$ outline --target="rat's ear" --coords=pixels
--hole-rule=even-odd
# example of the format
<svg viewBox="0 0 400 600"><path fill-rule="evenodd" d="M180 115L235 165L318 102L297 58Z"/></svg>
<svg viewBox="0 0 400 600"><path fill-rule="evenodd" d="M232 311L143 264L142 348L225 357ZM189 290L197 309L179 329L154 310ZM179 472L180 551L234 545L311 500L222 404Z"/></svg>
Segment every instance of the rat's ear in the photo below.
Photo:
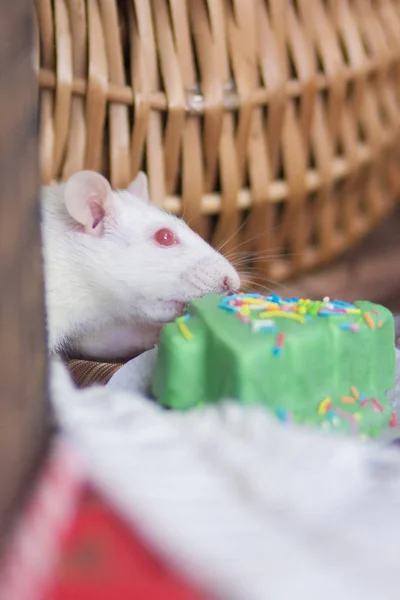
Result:
<svg viewBox="0 0 400 600"><path fill-rule="evenodd" d="M140 171L134 180L130 184L128 187L128 190L133 196L138 197L146 201L150 200L149 199L148 188L148 180L146 175L144 172Z"/></svg>
<svg viewBox="0 0 400 600"><path fill-rule="evenodd" d="M72 218L83 226L86 233L98 236L103 234L104 226L104 217L111 211L113 194L109 182L101 175L93 171L79 171L71 176L67 182L65 189L65 204L68 211Z"/></svg>

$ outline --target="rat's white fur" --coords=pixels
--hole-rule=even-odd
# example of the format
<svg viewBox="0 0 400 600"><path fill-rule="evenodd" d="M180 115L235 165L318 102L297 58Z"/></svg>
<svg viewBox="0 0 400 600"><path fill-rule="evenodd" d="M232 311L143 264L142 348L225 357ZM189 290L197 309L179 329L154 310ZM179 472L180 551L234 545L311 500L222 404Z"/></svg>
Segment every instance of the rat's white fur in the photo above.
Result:
<svg viewBox="0 0 400 600"><path fill-rule="evenodd" d="M52 353L68 347L95 358L115 358L152 347L157 341L161 325L172 320L181 313L184 305L194 298L210 293L224 293L224 278L228 277L231 290L237 290L240 285L239 277L232 265L196 234L180 219L164 212L143 198L132 195L140 189L145 193L144 174L140 174L136 187L134 182L129 191L111 191L111 201L102 223L103 231L101 235L92 235L71 217L65 205L66 184L56 184L42 188L42 214L49 346ZM165 227L174 231L181 243L170 247L160 247L152 239L154 232Z"/></svg>

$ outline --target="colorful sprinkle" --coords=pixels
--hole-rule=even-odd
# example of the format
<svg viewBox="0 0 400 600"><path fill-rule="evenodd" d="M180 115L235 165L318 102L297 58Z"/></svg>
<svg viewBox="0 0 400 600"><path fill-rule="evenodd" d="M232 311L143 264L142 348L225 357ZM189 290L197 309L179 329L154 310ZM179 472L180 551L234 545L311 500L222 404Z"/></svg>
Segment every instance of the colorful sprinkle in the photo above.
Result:
<svg viewBox="0 0 400 600"><path fill-rule="evenodd" d="M374 410L381 412L383 412L383 408L381 404L374 398L372 398L371 401L374 407Z"/></svg>
<svg viewBox="0 0 400 600"><path fill-rule="evenodd" d="M254 312L260 312L265 310L266 308L270 308L271 305L267 305L266 303L261 303L257 304L250 304L248 307L249 311Z"/></svg>
<svg viewBox="0 0 400 600"><path fill-rule="evenodd" d="M374 329L375 328L375 324L371 316L367 311L363 316L364 316L364 319L370 329Z"/></svg>
<svg viewBox="0 0 400 600"><path fill-rule="evenodd" d="M286 410L281 407L279 407L275 410L276 414L279 419L280 420L284 422L293 422L293 416L291 412Z"/></svg>
<svg viewBox="0 0 400 600"><path fill-rule="evenodd" d="M340 422L334 410L330 409L329 409L327 413L327 417L329 420L334 426L339 425Z"/></svg>
<svg viewBox="0 0 400 600"><path fill-rule="evenodd" d="M378 329L379 328L382 328L383 324L383 321L381 320L379 320L377 324Z"/></svg>
<svg viewBox="0 0 400 600"><path fill-rule="evenodd" d="M340 300L334 300L334 304L340 307L351 309L354 309L355 307L354 305L348 302Z"/></svg>
<svg viewBox="0 0 400 600"><path fill-rule="evenodd" d="M281 353L282 348L284 344L285 340L286 337L284 332L279 332L276 337L275 344L274 348L272 350L272 354L275 356L279 356Z"/></svg>
<svg viewBox="0 0 400 600"><path fill-rule="evenodd" d="M279 332L277 336L276 345L277 347L281 348L283 345L285 341L285 337L286 337L284 332Z"/></svg>
<svg viewBox="0 0 400 600"><path fill-rule="evenodd" d="M379 316L379 312L375 309L374 309L370 312L373 312L371 313L377 316Z"/></svg>
<svg viewBox="0 0 400 600"><path fill-rule="evenodd" d="M286 412L282 407L278 407L276 410L276 414L278 418L282 421L286 421L287 417L286 416Z"/></svg>
<svg viewBox="0 0 400 600"><path fill-rule="evenodd" d="M361 315L361 312L354 304L338 300L332 300L328 297L315 301L305 298L283 298L276 294L267 295L238 293L222 298L219 305L223 310L234 313L245 324L250 325L253 332L272 331L276 328L271 325L271 319L284 318L296 321L302 324L306 323L317 317L334 317L340 321L351 315ZM342 330L358 331L359 323L338 323ZM261 321L269 322L262 325ZM364 320L362 316L360 322Z"/></svg>
<svg viewBox="0 0 400 600"><path fill-rule="evenodd" d="M295 320L303 324L305 321L304 317L301 316L295 313L287 313L279 311L267 311L260 314L260 317L264 317L268 318L273 317L284 317L290 319Z"/></svg>
<svg viewBox="0 0 400 600"><path fill-rule="evenodd" d="M355 403L355 399L354 397L346 396L342 396L341 398L341 402L346 404Z"/></svg>
<svg viewBox="0 0 400 600"><path fill-rule="evenodd" d="M237 317L241 322L242 322L246 324L250 323L251 320L249 316L239 313L238 312Z"/></svg>
<svg viewBox="0 0 400 600"><path fill-rule="evenodd" d="M272 331L276 330L276 325L274 321L270 319L258 319L251 322L252 330L256 332L263 331Z"/></svg>
<svg viewBox="0 0 400 600"><path fill-rule="evenodd" d="M246 301L247 304L263 304L264 302L264 300L263 299L258 297L256 298L247 296Z"/></svg>
<svg viewBox="0 0 400 600"><path fill-rule="evenodd" d="M180 317L176 319L176 322L179 330L181 334L185 339L189 341L189 340L193 339L193 336L186 324L183 322L188 319L184 318L186 317Z"/></svg>
<svg viewBox="0 0 400 600"><path fill-rule="evenodd" d="M358 389L354 386L350 386L352 387L350 389L352 394L356 401L357 400L358 400L360 396Z"/></svg>
<svg viewBox="0 0 400 600"><path fill-rule="evenodd" d="M359 329L359 325L358 325L355 323L342 323L341 325L340 323L340 328L344 330L349 330L352 332L357 332Z"/></svg>
<svg viewBox="0 0 400 600"><path fill-rule="evenodd" d="M389 423L390 427L395 427L397 423L396 413L395 415L394 411L391 416L390 422Z"/></svg>
<svg viewBox="0 0 400 600"><path fill-rule="evenodd" d="M318 408L318 414L321 415L325 415L331 408L331 399L330 397L326 397L320 404Z"/></svg>
<svg viewBox="0 0 400 600"><path fill-rule="evenodd" d="M230 305L221 303L219 306L222 309L229 312L237 312L236 309L234 305Z"/></svg>
<svg viewBox="0 0 400 600"><path fill-rule="evenodd" d="M239 295L244 296L247 298L252 299L261 299L264 297L260 294L256 293L248 293L244 294L243 292L240 292Z"/></svg>

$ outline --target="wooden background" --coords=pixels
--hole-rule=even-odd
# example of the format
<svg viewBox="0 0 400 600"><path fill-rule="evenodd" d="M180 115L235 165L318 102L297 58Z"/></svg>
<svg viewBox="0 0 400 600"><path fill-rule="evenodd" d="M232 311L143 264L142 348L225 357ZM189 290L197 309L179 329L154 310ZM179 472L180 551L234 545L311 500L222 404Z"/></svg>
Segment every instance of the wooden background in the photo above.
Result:
<svg viewBox="0 0 400 600"><path fill-rule="evenodd" d="M37 91L35 76L32 67L32 0L0 1L0 243L0 535L10 523L10 510L15 508L44 445L46 426L46 363L43 285L38 204L38 156Z"/></svg>
<svg viewBox="0 0 400 600"><path fill-rule="evenodd" d="M305 274L290 282L285 284L285 288L279 290L309 297L322 297L326 295L350 301L365 299L385 305L396 315L400 315L400 207L398 207L371 233L352 249L324 268L310 273Z"/></svg>

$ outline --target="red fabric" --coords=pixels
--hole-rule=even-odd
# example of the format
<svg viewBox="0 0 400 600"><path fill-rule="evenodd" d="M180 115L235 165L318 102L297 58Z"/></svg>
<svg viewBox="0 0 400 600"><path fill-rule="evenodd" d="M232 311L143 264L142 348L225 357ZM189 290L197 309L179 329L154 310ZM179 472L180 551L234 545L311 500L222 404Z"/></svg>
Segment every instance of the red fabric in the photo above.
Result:
<svg viewBox="0 0 400 600"><path fill-rule="evenodd" d="M205 596L168 569L110 509L93 490L86 490L83 496L78 514L64 542L62 557L54 582L43 600L194 600L205 600Z"/></svg>

